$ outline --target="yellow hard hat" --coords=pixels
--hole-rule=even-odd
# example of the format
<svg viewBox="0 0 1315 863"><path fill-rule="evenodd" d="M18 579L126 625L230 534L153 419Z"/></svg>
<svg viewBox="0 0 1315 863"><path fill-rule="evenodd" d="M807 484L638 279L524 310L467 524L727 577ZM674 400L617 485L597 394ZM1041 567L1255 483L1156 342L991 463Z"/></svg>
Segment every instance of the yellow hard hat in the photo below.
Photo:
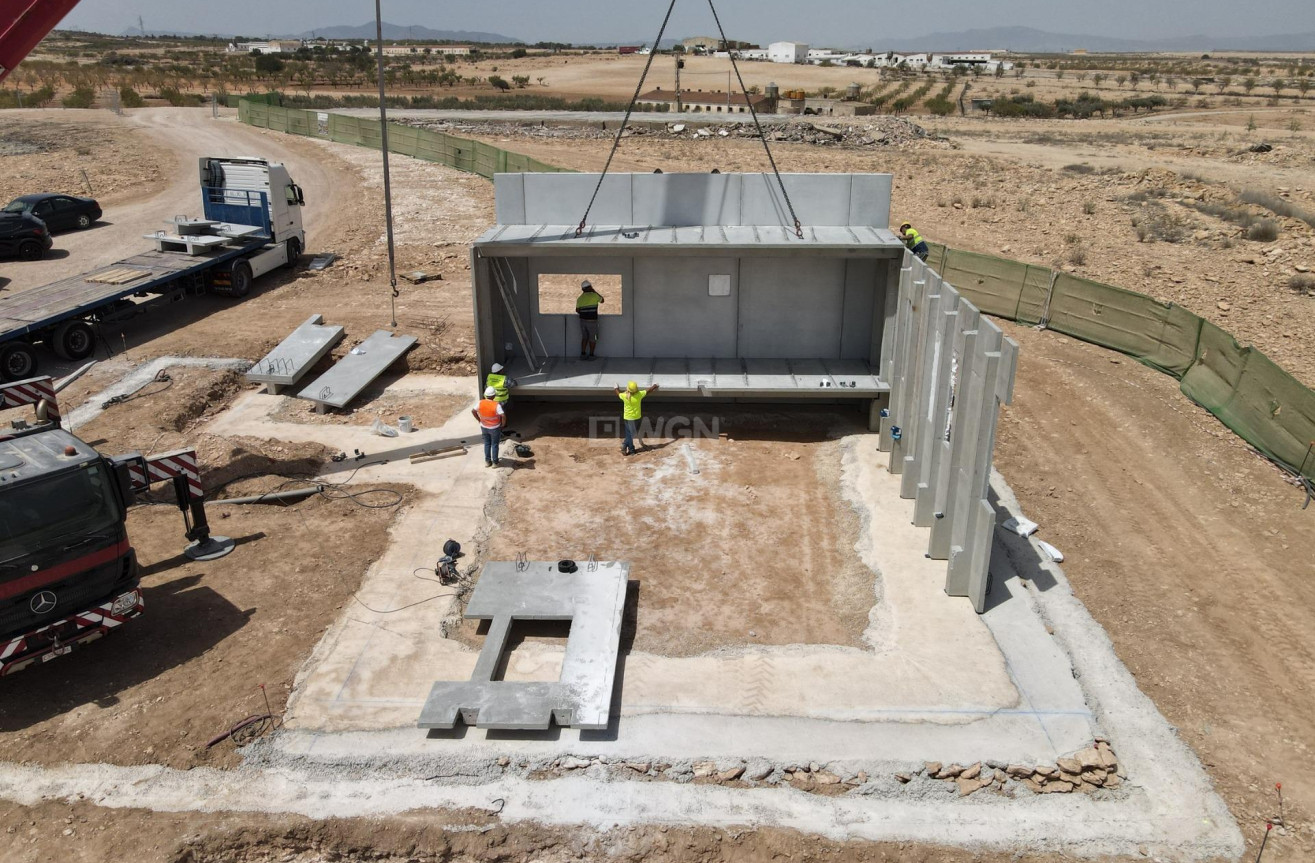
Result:
<svg viewBox="0 0 1315 863"><path fill-rule="evenodd" d="M631 393L636 393L638 390L637 382L631 381L627 383L627 391Z"/></svg>

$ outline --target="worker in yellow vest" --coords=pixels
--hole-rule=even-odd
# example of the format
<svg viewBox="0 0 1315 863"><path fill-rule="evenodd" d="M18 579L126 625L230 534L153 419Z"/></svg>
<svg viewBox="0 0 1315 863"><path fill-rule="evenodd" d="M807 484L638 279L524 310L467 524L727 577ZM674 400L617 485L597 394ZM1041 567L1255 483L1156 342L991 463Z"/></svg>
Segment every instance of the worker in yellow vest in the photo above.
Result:
<svg viewBox="0 0 1315 863"><path fill-rule="evenodd" d="M900 233L901 237L907 248L922 261L926 261L929 255L929 247L923 238L908 222L901 224Z"/></svg>
<svg viewBox="0 0 1315 863"><path fill-rule="evenodd" d="M502 430L505 423L505 416L503 406L495 400L496 390L491 386L484 389L484 397L472 411L472 415L479 422L481 429L486 467L493 467L499 464L499 452Z"/></svg>
<svg viewBox="0 0 1315 863"><path fill-rule="evenodd" d="M581 282L581 293L577 296L576 310L580 325L581 339L580 359L593 360L599 336L598 327L598 306L606 301L593 287L589 279Z"/></svg>
<svg viewBox="0 0 1315 863"><path fill-rule="evenodd" d="M622 445L622 454L628 456L636 453L635 438L639 437L639 424L642 417L642 400L649 394L655 392L660 388L656 382L646 389L640 389L635 381L630 381L624 391L618 386L614 386L614 391L622 401L623 409L624 438ZM644 445L641 437L640 444Z"/></svg>
<svg viewBox="0 0 1315 863"><path fill-rule="evenodd" d="M486 387L495 390L494 400L502 406L504 415L509 410L510 387L515 386L515 380L504 374L505 369L501 364L495 363L486 379Z"/></svg>

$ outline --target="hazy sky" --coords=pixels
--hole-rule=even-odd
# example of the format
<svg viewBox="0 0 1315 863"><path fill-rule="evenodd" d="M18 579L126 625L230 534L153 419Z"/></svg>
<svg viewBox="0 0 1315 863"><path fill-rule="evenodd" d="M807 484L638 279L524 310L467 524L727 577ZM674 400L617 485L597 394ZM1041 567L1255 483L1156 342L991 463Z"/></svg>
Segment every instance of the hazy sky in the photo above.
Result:
<svg viewBox="0 0 1315 863"><path fill-rule="evenodd" d="M717 8L730 37L763 43L784 38L819 45L870 45L879 48L883 37L903 37L976 28L1022 25L1055 32L1138 38L1159 38L1200 34L1245 36L1315 31L1315 4L1310 0L1268 0L1259 3L1234 0L1004 0L923 0L896 4L862 0L720 0ZM422 0L382 0L384 20L401 25L417 24L439 29L492 31L531 42L652 41L667 5L660 0ZM144 19L148 32L176 30L251 35L297 33L325 26L373 21L374 4L368 0L230 0L83 0L60 26L118 33ZM667 35L679 37L716 32L704 0L679 0Z"/></svg>

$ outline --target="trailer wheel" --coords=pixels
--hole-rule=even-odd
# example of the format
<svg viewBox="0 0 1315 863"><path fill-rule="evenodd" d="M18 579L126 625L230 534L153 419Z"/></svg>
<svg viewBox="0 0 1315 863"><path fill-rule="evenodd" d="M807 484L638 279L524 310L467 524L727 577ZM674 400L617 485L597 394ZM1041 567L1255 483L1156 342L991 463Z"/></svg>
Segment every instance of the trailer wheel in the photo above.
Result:
<svg viewBox="0 0 1315 863"><path fill-rule="evenodd" d="M253 273L250 265L246 260L234 262L231 271L230 294L238 298L244 298L250 293L253 281Z"/></svg>
<svg viewBox="0 0 1315 863"><path fill-rule="evenodd" d="M299 262L302 254L302 248L301 241L294 237L286 241L287 261L288 268L295 268Z"/></svg>
<svg viewBox="0 0 1315 863"><path fill-rule="evenodd" d="M12 381L26 379L34 376L37 369L37 358L31 345L23 342L11 342L0 347L0 379Z"/></svg>
<svg viewBox="0 0 1315 863"><path fill-rule="evenodd" d="M57 328L53 337L48 343L57 355L66 360L81 360L93 355L95 348L95 335L91 326L86 321L66 321Z"/></svg>
<svg viewBox="0 0 1315 863"><path fill-rule="evenodd" d="M44 251L41 244L34 240L26 240L19 244L17 251L17 255L19 259L27 261L41 260Z"/></svg>

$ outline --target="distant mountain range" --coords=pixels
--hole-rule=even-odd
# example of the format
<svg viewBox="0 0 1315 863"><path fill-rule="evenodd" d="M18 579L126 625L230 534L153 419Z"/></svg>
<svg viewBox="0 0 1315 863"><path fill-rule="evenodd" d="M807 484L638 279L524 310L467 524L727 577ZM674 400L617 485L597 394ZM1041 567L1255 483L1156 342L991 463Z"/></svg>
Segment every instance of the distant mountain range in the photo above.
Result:
<svg viewBox="0 0 1315 863"><path fill-rule="evenodd" d="M1123 53L1237 51L1315 51L1315 32L1311 32L1252 37L1194 35L1169 39L1139 40L1100 36L1053 33L1028 27L996 27L952 32L938 32L919 37L896 39L870 44L875 50L916 51L988 50L995 49L1026 53L1064 53L1079 49L1105 53Z"/></svg>
<svg viewBox="0 0 1315 863"><path fill-rule="evenodd" d="M437 30L418 25L406 26L383 22L383 37L387 40L405 40L435 42L510 43L522 42L517 38L489 32ZM374 39L376 35L376 24L371 21L357 26L342 25L319 28L299 34L295 38L309 39L319 37L336 40Z"/></svg>
<svg viewBox="0 0 1315 863"><path fill-rule="evenodd" d="M1005 26L952 32L936 32L917 37L889 39L845 46L820 43L813 47L871 48L876 51L902 51L1005 50L1022 53L1065 53L1080 49L1095 53L1205 52L1213 51L1315 52L1315 31L1254 37L1200 35L1162 39L1140 40L1115 37L1057 33L1021 26ZM431 42L514 43L524 41L514 37L491 32L438 30L418 25L406 26L384 22L383 33L386 40L410 40ZM372 21L355 26L339 25L271 38L324 38L338 40L374 39L376 27ZM576 39L573 43L583 45L614 46L620 44L646 44L646 40L592 42L586 39ZM133 27L121 32L122 36L135 37L144 35L140 29ZM201 36L228 35L169 31L168 35ZM662 48L667 48L681 40L663 39ZM789 33L781 33L779 40L792 39Z"/></svg>
<svg viewBox="0 0 1315 863"><path fill-rule="evenodd" d="M408 40L432 42L485 43L496 43L503 44L521 42L517 38L489 32L437 30L417 25L411 26L399 25L383 22L383 37L389 41ZM355 26L343 25L325 27L297 34L243 34L243 38L268 38L311 39L318 37L334 40L356 40L375 39L376 29L374 21ZM165 35L185 37L208 37L233 38L235 34L227 33L204 33L164 29L143 31L137 27L129 27L117 35L125 37L141 37L149 35Z"/></svg>

